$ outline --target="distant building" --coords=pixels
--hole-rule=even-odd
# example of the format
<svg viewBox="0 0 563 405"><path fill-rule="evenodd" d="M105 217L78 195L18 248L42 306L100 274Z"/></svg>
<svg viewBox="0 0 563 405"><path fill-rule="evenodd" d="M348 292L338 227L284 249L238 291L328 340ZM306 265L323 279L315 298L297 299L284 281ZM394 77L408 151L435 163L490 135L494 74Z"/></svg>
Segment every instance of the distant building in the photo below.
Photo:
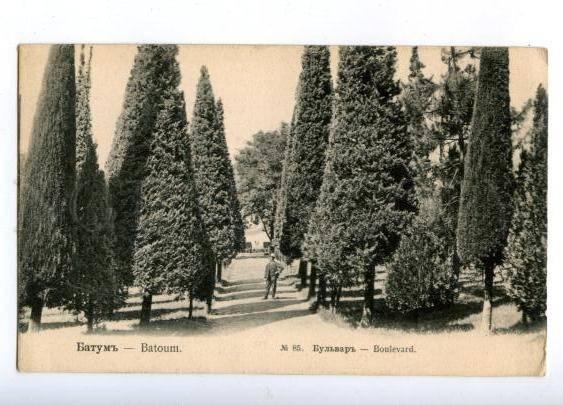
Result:
<svg viewBox="0 0 563 405"><path fill-rule="evenodd" d="M245 235L247 242L251 244L252 251L261 251L265 249L265 244L267 241L268 245L271 243L265 232L263 230L261 226L252 224L245 231Z"/></svg>

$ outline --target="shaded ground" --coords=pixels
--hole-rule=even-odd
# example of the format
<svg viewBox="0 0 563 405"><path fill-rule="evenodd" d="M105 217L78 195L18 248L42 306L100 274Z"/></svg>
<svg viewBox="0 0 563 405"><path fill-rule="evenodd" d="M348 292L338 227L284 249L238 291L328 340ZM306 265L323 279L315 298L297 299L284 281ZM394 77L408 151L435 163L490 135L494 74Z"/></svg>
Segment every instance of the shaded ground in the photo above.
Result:
<svg viewBox="0 0 563 405"><path fill-rule="evenodd" d="M336 315L322 309L318 314L311 312L309 303L304 299L306 292L297 290L296 266L286 269L282 274L278 283L277 299L263 300L264 292L263 270L268 259L262 254L246 254L236 259L223 273L224 282L217 288L212 312L208 314L205 304L196 301L193 319L188 319L187 301L175 295L158 295L153 298L151 325L143 334L192 335L210 335L234 333L266 326L272 324L268 329L296 327L294 320L304 327L319 327L328 322L351 329L358 327L362 311L362 289L343 290L340 313ZM480 323L481 301L481 283L479 277L472 273L464 273L460 280L462 288L458 301L451 307L426 313L407 316L386 311L384 304L385 270L379 269L376 276L375 295L375 321L372 329L384 333L439 333L471 331ZM141 306L141 295L133 288L125 306L114 313L113 319L100 325L96 332L102 334L139 334L138 323ZM520 316L515 307L505 296L501 280L497 280L495 291L494 323L498 333L523 332L539 332L545 325L537 325L527 328L520 324ZM79 332L84 329L84 318L56 308L44 310L42 330L51 330L62 328L72 328ZM29 310L22 320L21 331L26 329Z"/></svg>
<svg viewBox="0 0 563 405"><path fill-rule="evenodd" d="M286 320L291 318L307 316L312 317L316 316L309 310L309 304L302 298L302 294L295 287L295 269L289 268L283 272L278 283L276 299L263 300L264 288L263 272L268 259L262 254L242 255L223 271L224 282L217 286L212 311L209 315L203 302L195 302L194 319L188 319L188 301L175 295L158 295L153 298L150 328L142 333L155 334L183 335L227 333L236 332ZM137 289L131 289L129 297L124 306L115 312L112 319L101 324L95 333L104 334L131 334L139 333L138 324L141 308L141 295ZM42 330L49 330L61 328L83 328L84 319L80 316L58 308L44 310L42 321ZM20 328L23 332L27 327L29 311L25 312Z"/></svg>
<svg viewBox="0 0 563 405"><path fill-rule="evenodd" d="M373 329L389 331L425 333L434 333L464 331L471 331L479 327L481 322L482 300L482 281L480 275L471 270L465 270L460 276L460 295L454 304L446 308L425 312L406 314L389 311L385 306L385 291L386 271L381 267L376 273L374 314ZM545 322L533 325L521 325L521 314L507 296L504 287L505 282L500 276L495 279L493 306L493 322L496 333L534 333L545 328ZM321 311L320 316L325 320L358 327L362 316L363 296L363 290L358 288L343 291L339 314L333 314L328 311Z"/></svg>

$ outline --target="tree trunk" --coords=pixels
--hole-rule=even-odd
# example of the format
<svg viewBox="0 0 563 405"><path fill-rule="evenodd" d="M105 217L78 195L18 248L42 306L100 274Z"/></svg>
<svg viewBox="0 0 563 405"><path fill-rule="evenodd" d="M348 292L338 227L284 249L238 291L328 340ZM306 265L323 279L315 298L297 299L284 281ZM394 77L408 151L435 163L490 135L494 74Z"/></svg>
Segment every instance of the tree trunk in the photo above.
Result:
<svg viewBox="0 0 563 405"><path fill-rule="evenodd" d="M460 154L460 163L459 167L460 171L460 178L463 178L464 170L464 163L466 147L465 140L462 132L458 136L458 146Z"/></svg>
<svg viewBox="0 0 563 405"><path fill-rule="evenodd" d="M461 260L456 250L453 254L452 257L452 267L453 271L457 278L459 278L459 276L461 268Z"/></svg>
<svg viewBox="0 0 563 405"><path fill-rule="evenodd" d="M93 331L94 317L94 307L93 302L89 301L85 314L87 321L87 331L88 333L92 333Z"/></svg>
<svg viewBox="0 0 563 405"><path fill-rule="evenodd" d="M221 283L222 281L222 269L223 265L222 260L217 260L216 265L216 282Z"/></svg>
<svg viewBox="0 0 563 405"><path fill-rule="evenodd" d="M189 312L188 319L192 319L193 313L193 295L194 294L190 293L189 298Z"/></svg>
<svg viewBox="0 0 563 405"><path fill-rule="evenodd" d="M309 287L307 299L309 300L315 297L316 293L316 289L317 269L315 263L311 262L311 267L309 283Z"/></svg>
<svg viewBox="0 0 563 405"><path fill-rule="evenodd" d="M90 313L90 315L87 315L87 333L92 333L93 331L93 317Z"/></svg>
<svg viewBox="0 0 563 405"><path fill-rule="evenodd" d="M364 306L361 321L361 326L367 326L371 323L373 315L374 295L375 267L371 266L365 271L364 278L365 282L364 295Z"/></svg>
<svg viewBox="0 0 563 405"><path fill-rule="evenodd" d="M318 277L318 282L317 301L317 305L325 307L326 305L326 280L323 274L319 274Z"/></svg>
<svg viewBox="0 0 563 405"><path fill-rule="evenodd" d="M307 261L301 259L299 263L298 273L301 281L301 288L305 288L307 285Z"/></svg>
<svg viewBox="0 0 563 405"><path fill-rule="evenodd" d="M270 231L270 242L274 241L275 236L275 216L273 219L272 217L269 223ZM272 211L275 212L275 211L276 210Z"/></svg>
<svg viewBox="0 0 563 405"><path fill-rule="evenodd" d="M213 299L214 293L212 289L210 296L207 296L206 301L207 310L208 314L211 314L213 305Z"/></svg>
<svg viewBox="0 0 563 405"><path fill-rule="evenodd" d="M209 294L206 299L207 310L208 314L210 314L212 310L212 305L215 287L216 279L216 271L214 270L215 271L211 271L209 282L210 283L209 288ZM216 259L212 259L213 260L216 264Z"/></svg>
<svg viewBox="0 0 563 405"><path fill-rule="evenodd" d="M40 330L43 305L43 301L40 297L36 297L33 302L31 306L31 314L28 329L29 332L37 332Z"/></svg>
<svg viewBox="0 0 563 405"><path fill-rule="evenodd" d="M140 327L143 328L147 327L150 321L151 316L152 298L152 293L146 290L143 293L143 297L140 318Z"/></svg>
<svg viewBox="0 0 563 405"><path fill-rule="evenodd" d="M274 241L274 227L272 221L269 221L267 225L266 221L261 217L259 217L259 221L261 222L263 230L270 241ZM273 208L273 212L275 212L275 205Z"/></svg>
<svg viewBox="0 0 563 405"><path fill-rule="evenodd" d="M490 259L486 259L484 262L484 295L482 317L482 330L487 334L492 331L492 308L493 292L494 270L495 266L494 261Z"/></svg>

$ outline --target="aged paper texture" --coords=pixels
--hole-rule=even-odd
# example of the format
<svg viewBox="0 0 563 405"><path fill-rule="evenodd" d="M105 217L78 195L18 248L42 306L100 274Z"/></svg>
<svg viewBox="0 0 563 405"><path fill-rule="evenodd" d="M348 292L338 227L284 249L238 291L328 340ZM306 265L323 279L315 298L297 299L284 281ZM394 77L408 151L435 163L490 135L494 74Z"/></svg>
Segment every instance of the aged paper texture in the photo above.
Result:
<svg viewBox="0 0 563 405"><path fill-rule="evenodd" d="M77 372L511 376L544 376L546 367L547 113L547 49L531 48L324 46L163 45L20 45L19 54L18 309L18 370L26 372Z"/></svg>

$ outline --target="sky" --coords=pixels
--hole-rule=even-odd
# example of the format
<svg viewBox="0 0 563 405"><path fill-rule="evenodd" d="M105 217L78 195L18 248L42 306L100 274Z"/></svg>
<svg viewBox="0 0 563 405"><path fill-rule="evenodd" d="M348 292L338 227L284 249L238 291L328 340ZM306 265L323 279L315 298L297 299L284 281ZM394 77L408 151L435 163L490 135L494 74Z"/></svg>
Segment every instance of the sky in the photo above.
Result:
<svg viewBox="0 0 563 405"><path fill-rule="evenodd" d="M290 121L294 107L295 91L301 67L302 46L192 45L180 45L178 58L182 75L181 86L186 99L188 119L191 119L199 71L202 65L208 66L215 97L222 99L224 104L226 137L231 159L259 130L272 130L278 128L281 121ZM136 45L93 45L91 102L93 133L98 146L98 156L102 169L109 154L117 120L121 110L126 85L136 52ZM20 121L20 152L25 153L29 145L36 102L38 98L49 47L45 45L25 45L19 47L19 90L21 98ZM527 99L534 96L537 86L541 83L547 88L547 52L542 48L510 48L510 86L511 104L517 108L522 106ZM420 47L419 52L421 60L426 66L424 73L436 77L444 73L445 66L441 61L441 47ZM407 76L411 47L398 47L397 79L405 80ZM336 76L338 61L338 47L331 46L331 71L334 80ZM80 47L76 46L77 60Z"/></svg>

